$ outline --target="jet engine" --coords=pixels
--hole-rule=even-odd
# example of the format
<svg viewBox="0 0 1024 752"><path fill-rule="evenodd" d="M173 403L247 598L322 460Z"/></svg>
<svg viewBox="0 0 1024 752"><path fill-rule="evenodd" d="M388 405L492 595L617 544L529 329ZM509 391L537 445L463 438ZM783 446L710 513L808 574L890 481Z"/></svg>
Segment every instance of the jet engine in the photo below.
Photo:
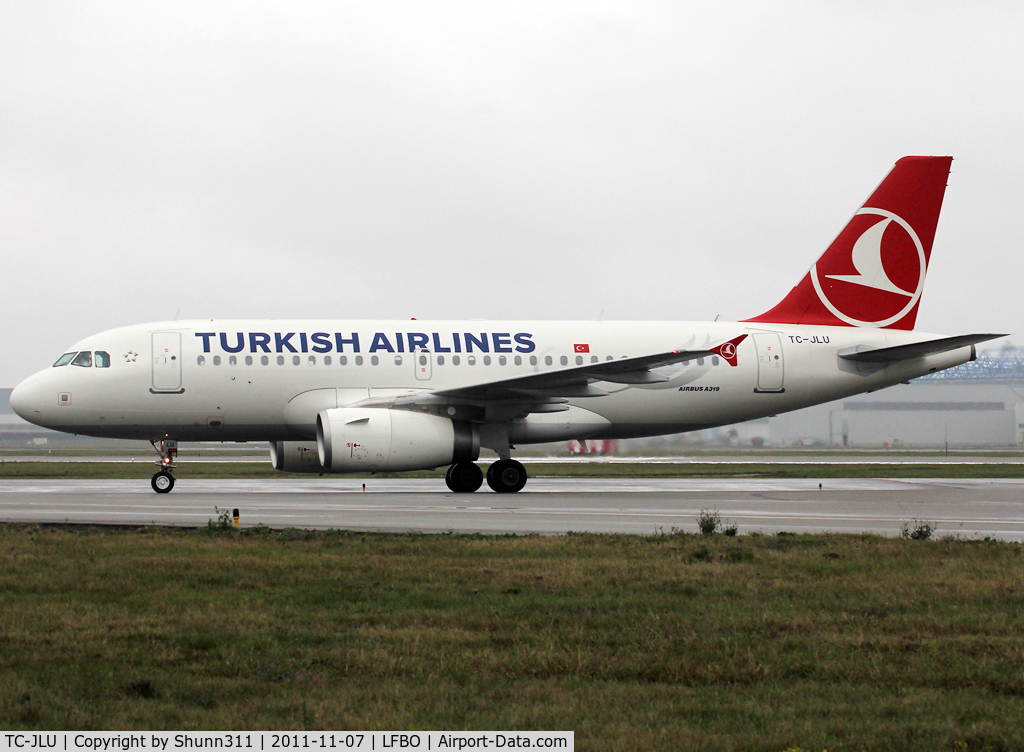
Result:
<svg viewBox="0 0 1024 752"><path fill-rule="evenodd" d="M275 469L283 472L321 474L325 472L324 468L320 464L317 444L311 441L297 442L276 441L270 443L270 453L271 463Z"/></svg>
<svg viewBox="0 0 1024 752"><path fill-rule="evenodd" d="M321 411L317 417L317 445L319 462L326 473L402 471L432 468L464 461L471 462L478 459L480 443L477 425L464 421L457 421L432 415L385 408L335 408Z"/></svg>

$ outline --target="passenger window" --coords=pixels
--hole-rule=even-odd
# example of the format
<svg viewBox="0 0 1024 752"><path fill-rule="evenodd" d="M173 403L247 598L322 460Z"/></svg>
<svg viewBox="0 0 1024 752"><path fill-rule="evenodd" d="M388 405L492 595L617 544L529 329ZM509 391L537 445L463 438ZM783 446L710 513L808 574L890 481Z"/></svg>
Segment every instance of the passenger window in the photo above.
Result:
<svg viewBox="0 0 1024 752"><path fill-rule="evenodd" d="M613 360L613 356L609 355L610 356L606 356L606 361L611 361Z"/></svg>
<svg viewBox="0 0 1024 752"><path fill-rule="evenodd" d="M514 359L514 364L518 366L522 364L522 360L521 356L515 356Z"/></svg>
<svg viewBox="0 0 1024 752"><path fill-rule="evenodd" d="M583 357L581 356L576 356L575 361L577 365L582 365L583 363Z"/></svg>
<svg viewBox="0 0 1024 752"><path fill-rule="evenodd" d="M467 357L467 364L471 366L475 365L476 360L474 355L470 355L468 356Z"/></svg>
<svg viewBox="0 0 1024 752"><path fill-rule="evenodd" d="M75 357L71 364L74 365L84 367L92 367L92 353L89 351L82 351Z"/></svg>
<svg viewBox="0 0 1024 752"><path fill-rule="evenodd" d="M237 365L237 360L236 356L230 356L228 362L229 366L233 366Z"/></svg>
<svg viewBox="0 0 1024 752"><path fill-rule="evenodd" d="M425 355L420 355L418 359L420 365L427 365L427 359Z"/></svg>
<svg viewBox="0 0 1024 752"><path fill-rule="evenodd" d="M285 361L285 359L283 355L279 355L276 360L278 366L284 365Z"/></svg>
<svg viewBox="0 0 1024 752"><path fill-rule="evenodd" d="M456 366L460 365L460 358L458 355L454 355L453 357L452 355L452 364Z"/></svg>
<svg viewBox="0 0 1024 752"><path fill-rule="evenodd" d="M339 356L339 365L343 366L347 365L347 356L341 355L343 356Z"/></svg>
<svg viewBox="0 0 1024 752"><path fill-rule="evenodd" d="M550 366L551 366L553 361L551 356L545 356L545 365Z"/></svg>
<svg viewBox="0 0 1024 752"><path fill-rule="evenodd" d="M297 366L301 364L301 360L300 356L296 355L292 358L293 365ZM283 363L283 358L278 360Z"/></svg>
<svg viewBox="0 0 1024 752"><path fill-rule="evenodd" d="M395 365L400 366L402 365L403 360L401 356L400 355L396 355L394 361L395 361Z"/></svg>
<svg viewBox="0 0 1024 752"><path fill-rule="evenodd" d="M374 355L372 356L371 357L371 365L375 366L379 364L379 357L375 355Z"/></svg>
<svg viewBox="0 0 1024 752"><path fill-rule="evenodd" d="M201 366L205 365L205 356L201 355L197 357L197 363L200 367Z"/></svg>
<svg viewBox="0 0 1024 752"><path fill-rule="evenodd" d="M713 366L718 366L719 364L719 359L717 356L713 356L711 360Z"/></svg>
<svg viewBox="0 0 1024 752"><path fill-rule="evenodd" d="M269 365L269 360L268 356L264 355L265 356L261 356L261 364L265 366Z"/></svg>
<svg viewBox="0 0 1024 752"><path fill-rule="evenodd" d="M325 366L330 366L332 362L331 356L327 355L329 356L324 356L324 360L323 361Z"/></svg>
<svg viewBox="0 0 1024 752"><path fill-rule="evenodd" d="M483 364L488 367L491 363L491 358L489 355L485 355L484 357L483 355Z"/></svg>
<svg viewBox="0 0 1024 752"><path fill-rule="evenodd" d="M437 361L438 365L444 365L445 360L443 355L438 355L437 357Z"/></svg>
<svg viewBox="0 0 1024 752"><path fill-rule="evenodd" d="M308 360L308 364L311 366L315 366L316 364L316 360L315 356L309 356Z"/></svg>
<svg viewBox="0 0 1024 752"><path fill-rule="evenodd" d="M702 358L698 358L697 361L697 365L699 366L703 366L704 364L704 359Z"/></svg>
<svg viewBox="0 0 1024 752"><path fill-rule="evenodd" d="M217 366L221 365L221 357L219 356L214 356L213 359L213 366Z"/></svg>
<svg viewBox="0 0 1024 752"><path fill-rule="evenodd" d="M506 365L507 361L506 356L503 355L498 358L499 365Z"/></svg>
<svg viewBox="0 0 1024 752"><path fill-rule="evenodd" d="M250 366L253 364L253 358L250 356L246 356L245 359L245 365Z"/></svg>
<svg viewBox="0 0 1024 752"><path fill-rule="evenodd" d="M591 356L591 363L598 363L599 359L596 355L595 356Z"/></svg>
<svg viewBox="0 0 1024 752"><path fill-rule="evenodd" d="M97 351L94 353L95 361L95 367L102 368L106 368L110 367L110 357L108 353L104 351Z"/></svg>
<svg viewBox="0 0 1024 752"><path fill-rule="evenodd" d="M563 366L567 365L568 361L567 356L561 356L560 359L560 364Z"/></svg>
<svg viewBox="0 0 1024 752"><path fill-rule="evenodd" d="M539 363L536 356L530 356L529 363L530 361L530 365L535 366Z"/></svg>
<svg viewBox="0 0 1024 752"><path fill-rule="evenodd" d="M65 366L71 362L74 358L78 352L64 353L53 365L55 367Z"/></svg>
<svg viewBox="0 0 1024 752"><path fill-rule="evenodd" d="M355 365L359 366L363 364L363 358L360 354L355 357Z"/></svg>

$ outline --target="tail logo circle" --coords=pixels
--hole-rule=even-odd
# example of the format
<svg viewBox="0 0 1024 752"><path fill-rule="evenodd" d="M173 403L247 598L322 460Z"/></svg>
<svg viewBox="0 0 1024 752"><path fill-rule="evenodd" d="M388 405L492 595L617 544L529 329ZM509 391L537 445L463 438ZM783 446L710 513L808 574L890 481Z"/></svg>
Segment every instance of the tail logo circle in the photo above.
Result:
<svg viewBox="0 0 1024 752"><path fill-rule="evenodd" d="M881 209L865 207L858 211L850 225L821 259L812 267L810 275L816 293L824 306L841 321L859 327L884 327L896 323L911 311L920 299L927 270L927 260L919 237L909 223L894 213ZM856 216L867 215L864 221L856 222Z"/></svg>
<svg viewBox="0 0 1024 752"><path fill-rule="evenodd" d="M723 357L727 359L731 359L735 357L736 353L736 346L731 342L727 342L721 346L720 353Z"/></svg>

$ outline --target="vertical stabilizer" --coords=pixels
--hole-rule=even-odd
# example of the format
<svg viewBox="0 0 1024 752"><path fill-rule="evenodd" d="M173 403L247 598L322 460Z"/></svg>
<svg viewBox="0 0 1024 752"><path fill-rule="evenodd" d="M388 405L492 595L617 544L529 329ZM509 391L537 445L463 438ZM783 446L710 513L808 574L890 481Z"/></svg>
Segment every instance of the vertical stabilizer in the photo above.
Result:
<svg viewBox="0 0 1024 752"><path fill-rule="evenodd" d="M876 327L910 330L914 328L952 157L903 157L795 288L776 306L762 315L746 320L752 322L839 326Z"/></svg>

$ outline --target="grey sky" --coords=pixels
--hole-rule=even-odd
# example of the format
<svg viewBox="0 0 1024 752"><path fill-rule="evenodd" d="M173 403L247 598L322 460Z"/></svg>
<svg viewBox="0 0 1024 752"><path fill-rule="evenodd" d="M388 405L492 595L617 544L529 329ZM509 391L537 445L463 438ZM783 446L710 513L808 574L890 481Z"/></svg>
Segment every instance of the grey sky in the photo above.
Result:
<svg viewBox="0 0 1024 752"><path fill-rule="evenodd" d="M0 385L12 386L85 335L129 323L180 317L514 318L625 319L734 319L762 313L792 287L898 158L909 153L955 156L917 328L935 332L1024 331L1019 292L1024 263L1019 240L1024 191L1024 9L1019 3L541 3L0 3L0 309L4 324Z"/></svg>

